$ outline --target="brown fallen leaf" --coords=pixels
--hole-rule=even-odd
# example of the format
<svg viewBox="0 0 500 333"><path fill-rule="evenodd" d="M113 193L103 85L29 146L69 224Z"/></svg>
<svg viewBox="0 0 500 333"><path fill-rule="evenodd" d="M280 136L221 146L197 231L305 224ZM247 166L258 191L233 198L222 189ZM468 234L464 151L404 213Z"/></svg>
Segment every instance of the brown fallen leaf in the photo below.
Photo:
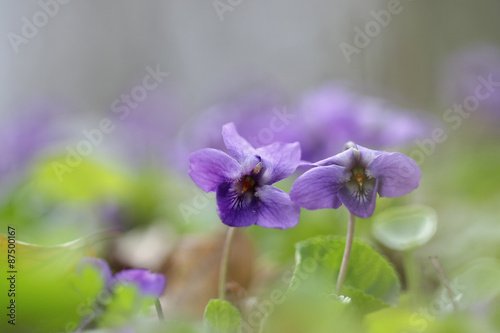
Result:
<svg viewBox="0 0 500 333"><path fill-rule="evenodd" d="M216 235L200 236L186 236L180 240L166 260L160 272L164 273L167 279L167 288L162 298L162 302L166 316L171 318L184 317L201 319L209 299L218 298L218 288L219 270L223 246L225 238L225 232ZM253 276L253 267L256 255L250 239L243 230L236 230L233 241L229 261L227 281L227 299L237 306L245 295Z"/></svg>

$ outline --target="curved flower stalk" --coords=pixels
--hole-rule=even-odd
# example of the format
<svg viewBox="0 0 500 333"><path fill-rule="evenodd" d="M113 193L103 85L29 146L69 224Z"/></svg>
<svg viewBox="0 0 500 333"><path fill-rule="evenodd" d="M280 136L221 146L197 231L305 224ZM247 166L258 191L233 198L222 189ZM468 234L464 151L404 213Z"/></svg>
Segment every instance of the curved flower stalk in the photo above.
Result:
<svg viewBox="0 0 500 333"><path fill-rule="evenodd" d="M190 161L191 165L189 174L196 185L206 192L216 192L218 214L224 224L233 227L247 227L253 225L258 225L263 227L284 229L296 226L299 220L300 208L292 201L287 193L271 185L291 175L296 169L300 162L300 147L298 143L283 144L275 143L259 148L255 148L239 135L234 124L230 123L223 126L223 138L230 155L218 150L210 148L198 150L190 155Z"/></svg>
<svg viewBox="0 0 500 333"><path fill-rule="evenodd" d="M229 155L219 150L209 148L198 150L190 155L190 167L189 174L196 185L206 192L216 192L218 214L222 222L230 227L228 231L222 254L219 277L219 299L225 298L227 268L230 249L235 227L247 227L253 225L258 225L263 227L284 229L296 226L299 220L300 208L290 198L288 194L271 185L291 175L299 167L301 155L299 143L275 143L255 149L251 144L239 135L234 124L230 123L223 126L222 135Z"/></svg>
<svg viewBox="0 0 500 333"><path fill-rule="evenodd" d="M314 163L312 168L299 177L293 185L290 193L291 199L300 206L310 210L326 208L339 208L343 203L349 211L348 231L345 249L336 287L336 294L340 293L346 273L353 241L354 233L355 216L366 218L370 217L374 212L377 193L383 197L397 197L409 193L418 187L421 176L420 168L412 159L400 153L391 153L373 150L348 142L345 151L327 159Z"/></svg>

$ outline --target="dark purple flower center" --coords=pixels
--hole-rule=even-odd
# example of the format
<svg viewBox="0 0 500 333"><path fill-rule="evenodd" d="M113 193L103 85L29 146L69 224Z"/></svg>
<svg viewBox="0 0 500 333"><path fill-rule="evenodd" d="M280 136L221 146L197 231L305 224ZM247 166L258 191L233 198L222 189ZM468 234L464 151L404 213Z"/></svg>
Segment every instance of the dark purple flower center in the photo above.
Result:
<svg viewBox="0 0 500 333"><path fill-rule="evenodd" d="M355 166L351 171L354 179L358 184L361 189L363 185L363 183L366 177L365 168L364 168L360 166Z"/></svg>
<svg viewBox="0 0 500 333"><path fill-rule="evenodd" d="M255 194L255 189L258 184L257 179L256 181L255 177L260 171L262 167L262 163L258 163L252 171L250 175L246 175L242 177L239 181L237 181L235 185L235 189L238 191L240 195L245 195L243 194L248 193L252 195Z"/></svg>
<svg viewBox="0 0 500 333"><path fill-rule="evenodd" d="M242 194L247 192L248 191L255 192L255 186L257 183L255 179L252 176L248 175L244 177L243 178L243 179L239 181L240 182L236 185L238 186L241 193Z"/></svg>

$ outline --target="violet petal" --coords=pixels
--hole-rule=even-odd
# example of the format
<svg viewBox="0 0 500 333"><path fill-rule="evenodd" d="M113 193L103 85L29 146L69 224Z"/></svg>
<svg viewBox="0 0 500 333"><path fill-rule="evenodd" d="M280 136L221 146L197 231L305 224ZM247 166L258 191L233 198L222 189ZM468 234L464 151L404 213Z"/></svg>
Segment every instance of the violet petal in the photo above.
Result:
<svg viewBox="0 0 500 333"><path fill-rule="evenodd" d="M378 179L379 183L379 196L392 198L404 195L409 193L418 187L422 175L419 167L415 161L406 155L399 153L386 153L378 156L369 164L368 169L372 176Z"/></svg>
<svg viewBox="0 0 500 333"><path fill-rule="evenodd" d="M166 280L164 275L159 273L153 273L145 269L131 269L127 270L124 270L116 274L114 280L115 283L123 283L132 284L136 285L141 293L146 296L152 296L156 298L160 297L163 293L166 286Z"/></svg>
<svg viewBox="0 0 500 333"><path fill-rule="evenodd" d="M273 184L291 175L297 168L301 161L301 151L299 142L293 143L274 143L257 149L257 153L262 157L264 166L264 173L261 179L264 184Z"/></svg>
<svg viewBox="0 0 500 333"><path fill-rule="evenodd" d="M190 169L189 174L196 185L206 192L211 192L216 190L219 184L233 180L239 177L242 171L238 162L223 152L212 148L207 148L193 152L190 156Z"/></svg>
<svg viewBox="0 0 500 333"><path fill-rule="evenodd" d="M270 228L285 229L294 227L299 223L300 207L293 202L291 200L288 194L276 187L267 185L262 187L257 190L256 195L259 199L259 217L256 224L262 227Z"/></svg>
<svg viewBox="0 0 500 333"><path fill-rule="evenodd" d="M219 217L224 224L234 227L246 227L256 224L258 217L258 200L251 192L241 193L233 188L233 183L224 183L219 186L217 190L217 206Z"/></svg>
<svg viewBox="0 0 500 333"><path fill-rule="evenodd" d="M374 179L365 180L363 184L363 189L361 190L359 185L356 181L352 180L346 183L345 186L340 189L338 193L339 198L348 210L355 215L359 217L366 218L370 217L374 213L378 186L378 180Z"/></svg>
<svg viewBox="0 0 500 333"><path fill-rule="evenodd" d="M305 173L296 180L291 189L290 194L291 199L300 206L310 210L329 208L340 208L341 202L337 196L338 192L349 178L350 172L341 166L335 165L319 167L310 170Z"/></svg>

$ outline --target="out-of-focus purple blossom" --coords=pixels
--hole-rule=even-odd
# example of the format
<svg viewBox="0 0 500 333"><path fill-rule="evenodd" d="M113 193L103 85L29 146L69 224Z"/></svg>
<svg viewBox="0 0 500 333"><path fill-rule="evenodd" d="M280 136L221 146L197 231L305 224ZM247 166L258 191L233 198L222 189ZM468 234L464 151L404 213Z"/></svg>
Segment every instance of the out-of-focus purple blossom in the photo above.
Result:
<svg viewBox="0 0 500 333"><path fill-rule="evenodd" d="M479 99L479 109L493 116L497 121L500 120L500 46L489 44L476 44L453 54L444 66L443 73L441 80L441 95L444 99L445 103L450 106L454 103L463 104L466 98L471 97L475 97ZM493 82L487 86L483 86L485 81ZM478 97L478 92L487 97L483 98Z"/></svg>
<svg viewBox="0 0 500 333"><path fill-rule="evenodd" d="M120 271L113 277L108 263L104 259L89 257L81 259L77 266L76 273L78 274L86 267L90 266L95 268L103 279L106 288L111 289L116 285L120 283L135 285L144 296L151 296L157 298L161 296L166 286L166 281L165 276L159 273L153 273L146 269L131 269Z"/></svg>
<svg viewBox="0 0 500 333"><path fill-rule="evenodd" d="M157 273L153 273L148 270L144 269L127 269L129 270L124 270L117 273L114 278L114 284L120 283L129 284L135 285L142 294L146 296L151 296L155 298L160 297L163 293L165 289L166 285L166 280L164 275Z"/></svg>
<svg viewBox="0 0 500 333"><path fill-rule="evenodd" d="M112 273L108 263L104 260L100 258L89 257L85 257L79 261L77 266L76 273L79 274L83 271L84 268L90 266L96 269L99 274L103 280L105 287L109 287L112 282Z"/></svg>
<svg viewBox="0 0 500 333"><path fill-rule="evenodd" d="M299 221L300 208L291 201L289 195L281 190L271 185L291 175L296 169L300 162L300 147L298 143L291 143L287 144L275 143L255 149L252 145L239 135L234 124L230 123L223 126L223 138L230 155L212 148L201 149L191 154L190 159L191 164L189 173L196 185L206 192L216 192L218 213L223 223L233 227L247 227L253 225L258 225L263 227L284 229L294 227Z"/></svg>
<svg viewBox="0 0 500 333"><path fill-rule="evenodd" d="M179 127L181 115L181 105L171 93L159 92L151 92L144 101L138 102L135 108L122 106L123 110L121 113L116 113L117 117L115 121L116 128L115 133L112 133L115 144L131 164L140 167L152 163L157 165L161 168L168 166L175 162L174 143L175 137Z"/></svg>
<svg viewBox="0 0 500 333"><path fill-rule="evenodd" d="M16 111L16 116L0 122L0 184L2 184L2 191L13 185L18 176L28 168L30 163L42 155L45 149L56 140L62 138L55 125L56 115L55 107L47 103L39 103L26 106Z"/></svg>
<svg viewBox="0 0 500 333"><path fill-rule="evenodd" d="M364 96L357 93L340 83L329 83L306 93L300 100L297 106L289 106L283 95L271 90L258 89L215 106L196 116L190 126L185 126L182 140L180 160L186 160L186 154L203 147L223 149L223 143L216 129L228 122L233 122L252 146L261 147L276 141L287 143L299 141L301 145L302 159L310 161L323 159L342 149L346 141L353 141L379 149L397 148L410 144L415 140L429 135L433 127L429 115L424 112L398 108L383 99Z"/></svg>
<svg viewBox="0 0 500 333"><path fill-rule="evenodd" d="M206 147L218 149L225 149L224 143L220 134L220 129L223 125L231 122L235 124L241 134L253 147L261 147L276 141L285 142L294 142L293 138L286 137L295 116L287 107L287 98L281 93L274 89L257 88L231 97L195 115L184 127L177 143L177 149L179 160L187 161L187 156L194 151Z"/></svg>
<svg viewBox="0 0 500 333"><path fill-rule="evenodd" d="M311 161L325 158L341 150L345 142L351 141L381 149L399 147L409 144L414 140L428 135L431 129L431 125L427 115L421 112L399 109L382 99L364 96L357 94L343 85L336 83L331 83L318 88L304 95L301 102L299 122L303 124L303 130L294 132L299 135L303 153L303 159Z"/></svg>
<svg viewBox="0 0 500 333"><path fill-rule="evenodd" d="M314 163L315 167L309 170L299 177L293 185L290 192L290 198L300 206L311 210L327 208L339 208L342 204L355 215L364 218L370 217L374 212L377 193L381 196L391 198L404 195L412 191L418 187L421 176L420 168L412 159L400 153L390 153L368 149L359 145L350 144L350 149L327 159Z"/></svg>

